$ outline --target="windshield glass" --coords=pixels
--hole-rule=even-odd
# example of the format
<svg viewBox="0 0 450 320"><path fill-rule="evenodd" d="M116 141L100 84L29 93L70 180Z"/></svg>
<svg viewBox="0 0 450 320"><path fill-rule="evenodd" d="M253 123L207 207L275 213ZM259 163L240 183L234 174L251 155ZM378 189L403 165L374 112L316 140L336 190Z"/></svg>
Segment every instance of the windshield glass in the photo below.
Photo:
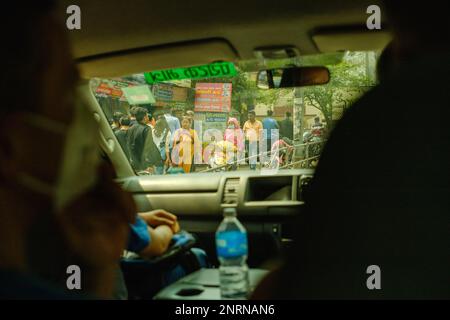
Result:
<svg viewBox="0 0 450 320"><path fill-rule="evenodd" d="M138 175L204 172L221 172L233 170L288 170L292 168L313 168L317 165L322 148L328 135L347 108L363 94L376 84L376 64L378 52L344 52L306 56L289 59L241 61L235 64L224 62L206 66L150 71L114 79L92 79L91 87L115 134L117 140ZM262 89L257 86L258 70L280 68L288 66L323 66L330 68L331 80L325 85L296 88L276 89Z"/></svg>

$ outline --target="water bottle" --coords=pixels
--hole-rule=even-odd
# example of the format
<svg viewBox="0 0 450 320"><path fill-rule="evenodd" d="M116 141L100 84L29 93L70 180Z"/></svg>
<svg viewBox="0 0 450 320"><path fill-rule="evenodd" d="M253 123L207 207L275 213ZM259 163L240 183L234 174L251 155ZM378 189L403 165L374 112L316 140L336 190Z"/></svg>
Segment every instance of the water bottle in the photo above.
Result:
<svg viewBox="0 0 450 320"><path fill-rule="evenodd" d="M247 233L246 230L236 217L236 208L224 208L224 218L216 232L216 242L217 254L220 264L219 270L221 295L223 298L240 299L245 299L249 292L249 284L248 267L246 262L248 253Z"/></svg>

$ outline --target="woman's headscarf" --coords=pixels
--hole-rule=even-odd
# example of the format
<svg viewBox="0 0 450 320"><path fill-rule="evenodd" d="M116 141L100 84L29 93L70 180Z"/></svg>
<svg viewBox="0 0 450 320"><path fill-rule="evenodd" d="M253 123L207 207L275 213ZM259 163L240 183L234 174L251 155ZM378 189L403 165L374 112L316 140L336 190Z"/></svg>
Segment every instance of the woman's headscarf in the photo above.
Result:
<svg viewBox="0 0 450 320"><path fill-rule="evenodd" d="M230 117L227 122L227 125L232 124L234 125L234 129L226 129L225 132L224 136L224 140L228 141L232 143L236 146L239 151L243 150L244 146L244 138L242 130L240 129L240 125L238 120L236 118Z"/></svg>
<svg viewBox="0 0 450 320"><path fill-rule="evenodd" d="M234 124L234 129L240 129L240 125L237 119L232 117L231 116L228 120L227 125Z"/></svg>

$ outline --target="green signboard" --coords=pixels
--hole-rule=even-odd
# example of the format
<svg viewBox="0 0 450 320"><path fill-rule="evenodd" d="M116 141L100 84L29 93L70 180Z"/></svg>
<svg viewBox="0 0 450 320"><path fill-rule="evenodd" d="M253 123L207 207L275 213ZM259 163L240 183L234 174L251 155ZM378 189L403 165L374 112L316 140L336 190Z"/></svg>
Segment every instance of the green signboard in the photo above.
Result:
<svg viewBox="0 0 450 320"><path fill-rule="evenodd" d="M123 88L122 90L127 100L130 105L135 105L144 104L155 103L155 99L152 93L147 85L143 85L145 86L134 86L126 88Z"/></svg>
<svg viewBox="0 0 450 320"><path fill-rule="evenodd" d="M148 72L144 73L145 79L148 84L153 84L159 82L175 80L188 79L202 79L218 77L230 77L235 76L237 72L233 63L229 62L219 62L211 64L184 68L171 69Z"/></svg>

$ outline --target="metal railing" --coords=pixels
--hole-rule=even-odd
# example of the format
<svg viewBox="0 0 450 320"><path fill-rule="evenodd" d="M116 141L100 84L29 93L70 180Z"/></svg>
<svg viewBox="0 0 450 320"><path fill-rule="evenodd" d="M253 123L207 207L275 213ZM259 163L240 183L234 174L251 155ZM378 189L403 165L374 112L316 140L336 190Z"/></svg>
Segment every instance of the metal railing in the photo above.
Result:
<svg viewBox="0 0 450 320"><path fill-rule="evenodd" d="M311 157L309 155L310 150L309 146L320 144L325 144L326 140L311 142L306 143L294 144L290 147L284 147L277 150L272 151L272 150L259 153L260 154L253 155L240 159L235 160L231 162L211 168L203 170L197 172L201 173L212 172L216 171L233 166L234 165L238 165L242 163L249 164L250 160L259 157L260 161L262 156L272 155L274 151L280 153L279 152L287 150L293 147L293 158L300 147L304 147L305 153L305 158L297 161L291 162L279 167L279 169L285 169L301 163L311 161L320 157L320 153ZM260 169L263 164L261 160L259 163Z"/></svg>

